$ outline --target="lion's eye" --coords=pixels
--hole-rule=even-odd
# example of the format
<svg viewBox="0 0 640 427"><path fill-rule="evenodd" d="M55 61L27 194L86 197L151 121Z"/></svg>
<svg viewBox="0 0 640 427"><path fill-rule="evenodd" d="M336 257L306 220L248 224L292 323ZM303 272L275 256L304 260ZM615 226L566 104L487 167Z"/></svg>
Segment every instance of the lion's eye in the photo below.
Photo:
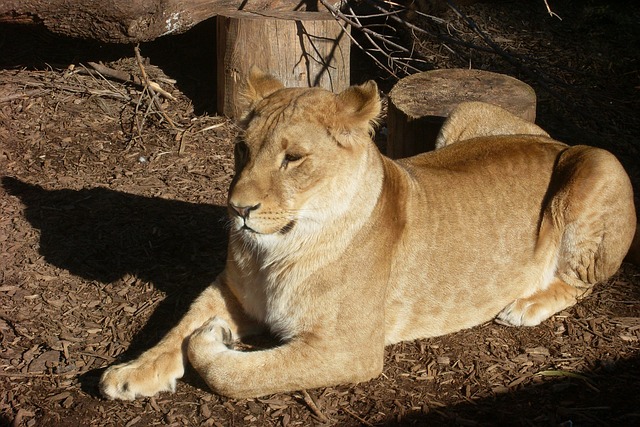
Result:
<svg viewBox="0 0 640 427"><path fill-rule="evenodd" d="M281 166L282 168L286 168L290 163L295 163L300 161L303 157L302 155L294 154L286 154L282 162Z"/></svg>

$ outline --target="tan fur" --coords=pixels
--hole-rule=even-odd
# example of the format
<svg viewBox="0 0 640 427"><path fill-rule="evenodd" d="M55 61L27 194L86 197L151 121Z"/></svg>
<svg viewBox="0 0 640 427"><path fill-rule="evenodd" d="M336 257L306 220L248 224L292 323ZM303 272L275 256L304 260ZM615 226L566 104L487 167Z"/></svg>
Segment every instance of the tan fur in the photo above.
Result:
<svg viewBox="0 0 640 427"><path fill-rule="evenodd" d="M548 133L536 125L512 114L500 107L485 102L466 102L458 105L450 115L443 125L436 140L436 149L461 141L482 136L505 135L539 135L549 137Z"/></svg>
<svg viewBox="0 0 640 427"><path fill-rule="evenodd" d="M506 112L485 117L466 107L454 113L444 128L467 139L439 150L396 162L380 155L370 137L371 124L381 109L375 83L354 87L336 95L320 89L286 89L264 73L253 73L248 82L251 109L246 116L244 141L237 143L237 172L229 192L229 209L232 222L227 264L220 276L193 304L186 316L160 343L133 361L110 367L101 378L101 391L107 398L132 399L174 389L188 359L215 392L232 397L246 397L367 380L381 373L385 344L449 333L497 318L514 325L536 325L589 292L592 286L616 272L632 240L636 222L630 181L618 161L606 151L583 146L569 147L534 129L534 135L521 135L521 122ZM254 352L235 351L228 345L235 339L260 330L263 326L281 338L282 346ZM492 129L512 129L519 135L495 135Z"/></svg>

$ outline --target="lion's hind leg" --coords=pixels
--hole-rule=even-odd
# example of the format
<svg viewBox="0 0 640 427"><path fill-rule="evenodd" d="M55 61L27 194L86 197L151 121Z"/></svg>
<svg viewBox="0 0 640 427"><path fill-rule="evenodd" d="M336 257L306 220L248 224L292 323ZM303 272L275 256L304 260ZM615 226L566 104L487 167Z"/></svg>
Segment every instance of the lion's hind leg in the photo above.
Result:
<svg viewBox="0 0 640 427"><path fill-rule="evenodd" d="M616 272L626 254L634 234L636 221L631 184L628 177L615 157L606 151L582 146L566 149L560 157L552 178L541 223L535 254L538 265L546 266L548 279L539 281L537 289L525 289L524 295L511 303L498 315L498 319L513 325L534 326L558 312L575 304L578 299L589 294L593 285L607 279ZM550 259L554 260L553 264L548 263Z"/></svg>
<svg viewBox="0 0 640 427"><path fill-rule="evenodd" d="M535 326L560 311L575 304L577 300L585 291L569 284L557 277L557 268L559 260L559 250L562 240L562 229L558 228L558 224L553 221L547 211L542 219L538 235L538 239L534 254L534 264L538 269L543 266L542 271L528 277L534 277L529 286L525 287L523 295L509 304L498 314L497 319L507 324L515 326Z"/></svg>

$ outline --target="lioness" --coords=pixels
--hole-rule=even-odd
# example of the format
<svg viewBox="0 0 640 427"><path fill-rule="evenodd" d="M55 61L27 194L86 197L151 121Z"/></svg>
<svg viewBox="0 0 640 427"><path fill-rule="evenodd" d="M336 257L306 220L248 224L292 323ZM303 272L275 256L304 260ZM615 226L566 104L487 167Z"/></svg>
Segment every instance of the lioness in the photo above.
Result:
<svg viewBox="0 0 640 427"><path fill-rule="evenodd" d="M450 333L497 318L512 325L535 325L573 304L597 283L610 277L619 267L634 234L636 221L630 180L616 158L604 150L581 146L569 147L544 135L495 135L475 137L463 128L492 129L513 116L453 114L445 128L467 139L438 150L395 162L381 155L369 136L381 106L375 82L349 88L337 95L321 89L285 88L274 78L254 69L246 82L250 104L242 140L236 144L236 174L229 191L228 206L232 222L226 267L217 280L198 297L185 316L158 344L134 360L107 368L99 387L107 398L128 399L174 389L188 360L216 393L238 398L367 380L381 374L385 344ZM265 329L281 338L281 346L248 353L231 349L232 340ZM483 122L482 126L467 121L467 116Z"/></svg>

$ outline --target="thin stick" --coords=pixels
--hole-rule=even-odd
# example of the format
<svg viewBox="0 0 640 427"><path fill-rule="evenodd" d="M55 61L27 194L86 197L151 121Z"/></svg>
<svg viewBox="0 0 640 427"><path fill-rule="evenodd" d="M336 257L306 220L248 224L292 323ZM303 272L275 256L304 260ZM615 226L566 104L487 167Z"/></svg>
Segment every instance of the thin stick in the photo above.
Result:
<svg viewBox="0 0 640 427"><path fill-rule="evenodd" d="M315 402L306 390L301 390L304 401L311 410L315 416L316 415L319 418L321 422L326 423L328 423L330 420L324 415Z"/></svg>
<svg viewBox="0 0 640 427"><path fill-rule="evenodd" d="M366 27L359 22L358 15L354 13L347 15L341 12L338 8L333 6L326 0L319 0L329 11L340 25L344 28L346 33L359 48L370 57L384 70L394 77L398 78L394 70L394 63L400 64L406 67L410 67L410 65L401 61L384 51L373 39L379 40L386 45L393 47L400 51L409 52L409 50L391 41L388 37L378 33ZM369 50L362 47L345 27L342 22L359 30L370 42L374 47L373 51L377 51L386 56L390 63L390 67L385 65L372 54Z"/></svg>
<svg viewBox="0 0 640 427"><path fill-rule="evenodd" d="M126 93L124 93L121 89L117 88L101 73L97 70L92 71L92 70L87 69L85 65L83 64L79 64L82 66L82 70L83 70L98 83L102 82L103 81L110 87L115 91L122 94L123 96L127 97ZM96 73L102 80L98 80L95 76Z"/></svg>
<svg viewBox="0 0 640 427"><path fill-rule="evenodd" d="M550 16L555 17L562 21L562 19L559 15L552 11L549 5L547 0L544 0L545 5Z"/></svg>
<svg viewBox="0 0 640 427"><path fill-rule="evenodd" d="M132 83L139 86L144 87L146 83L138 77L126 72L112 69L101 64L93 62L87 62L96 72L104 76L109 77L115 80L127 83ZM151 81L147 83L157 92L164 97L168 99L175 100L174 96L160 87L157 83ZM86 73L91 73L91 70L86 69Z"/></svg>
<svg viewBox="0 0 640 427"><path fill-rule="evenodd" d="M36 89L28 91L22 93L18 93L10 95L0 98L0 103L8 102L17 99L23 98L27 98L49 92L51 90L41 89Z"/></svg>
<svg viewBox="0 0 640 427"><path fill-rule="evenodd" d="M397 77L392 69L387 67L370 52L362 46L360 44L354 37L348 29L346 25L342 22L340 18L335 15L333 15L336 20L336 22L340 25L351 40L358 48L372 59L379 67L387 72L392 76Z"/></svg>
<svg viewBox="0 0 640 427"><path fill-rule="evenodd" d="M189 130L184 130L181 132L176 136L179 141L179 145L178 154L180 155L184 154L184 152L186 148L186 135L188 131Z"/></svg>
<svg viewBox="0 0 640 427"><path fill-rule="evenodd" d="M418 72L422 70L410 65L409 61L420 61L412 57L412 53L409 49L403 48L402 52L408 54L408 58L399 58L394 56L394 52L387 48L386 51L390 53L387 56L391 66L397 64L396 69L402 69L408 75L407 68L411 69L412 72ZM369 33L364 33L368 41L380 52L384 54L384 50L373 39ZM360 21L358 16L351 6L348 7L351 13L349 16L353 18L356 24L360 25L360 29L365 27ZM390 43L386 36L381 38L382 42L385 46ZM387 24L384 26L390 28ZM404 70L400 67L404 67ZM393 44L391 44L392 48Z"/></svg>
<svg viewBox="0 0 640 427"><path fill-rule="evenodd" d="M367 421L356 414L345 407L341 408L343 410L348 414L353 417L358 421L364 425L373 427L373 424Z"/></svg>
<svg viewBox="0 0 640 427"><path fill-rule="evenodd" d="M356 28L364 33L369 35L372 37L380 40L392 47L401 51L405 52L409 52L408 49L390 40L386 37L358 23L358 15L353 15L349 16L344 14L339 10L335 8L326 0L319 0L334 16L339 18L348 24ZM356 21L355 21L351 18L356 18Z"/></svg>
<svg viewBox="0 0 640 427"><path fill-rule="evenodd" d="M139 46L135 46L134 50L136 57L142 76L144 80L146 89L148 89L152 96L152 101L155 105L160 113L174 130L178 128L175 125L165 112L162 106L157 97L156 93L154 89L151 85L148 77L144 68L139 48Z"/></svg>

